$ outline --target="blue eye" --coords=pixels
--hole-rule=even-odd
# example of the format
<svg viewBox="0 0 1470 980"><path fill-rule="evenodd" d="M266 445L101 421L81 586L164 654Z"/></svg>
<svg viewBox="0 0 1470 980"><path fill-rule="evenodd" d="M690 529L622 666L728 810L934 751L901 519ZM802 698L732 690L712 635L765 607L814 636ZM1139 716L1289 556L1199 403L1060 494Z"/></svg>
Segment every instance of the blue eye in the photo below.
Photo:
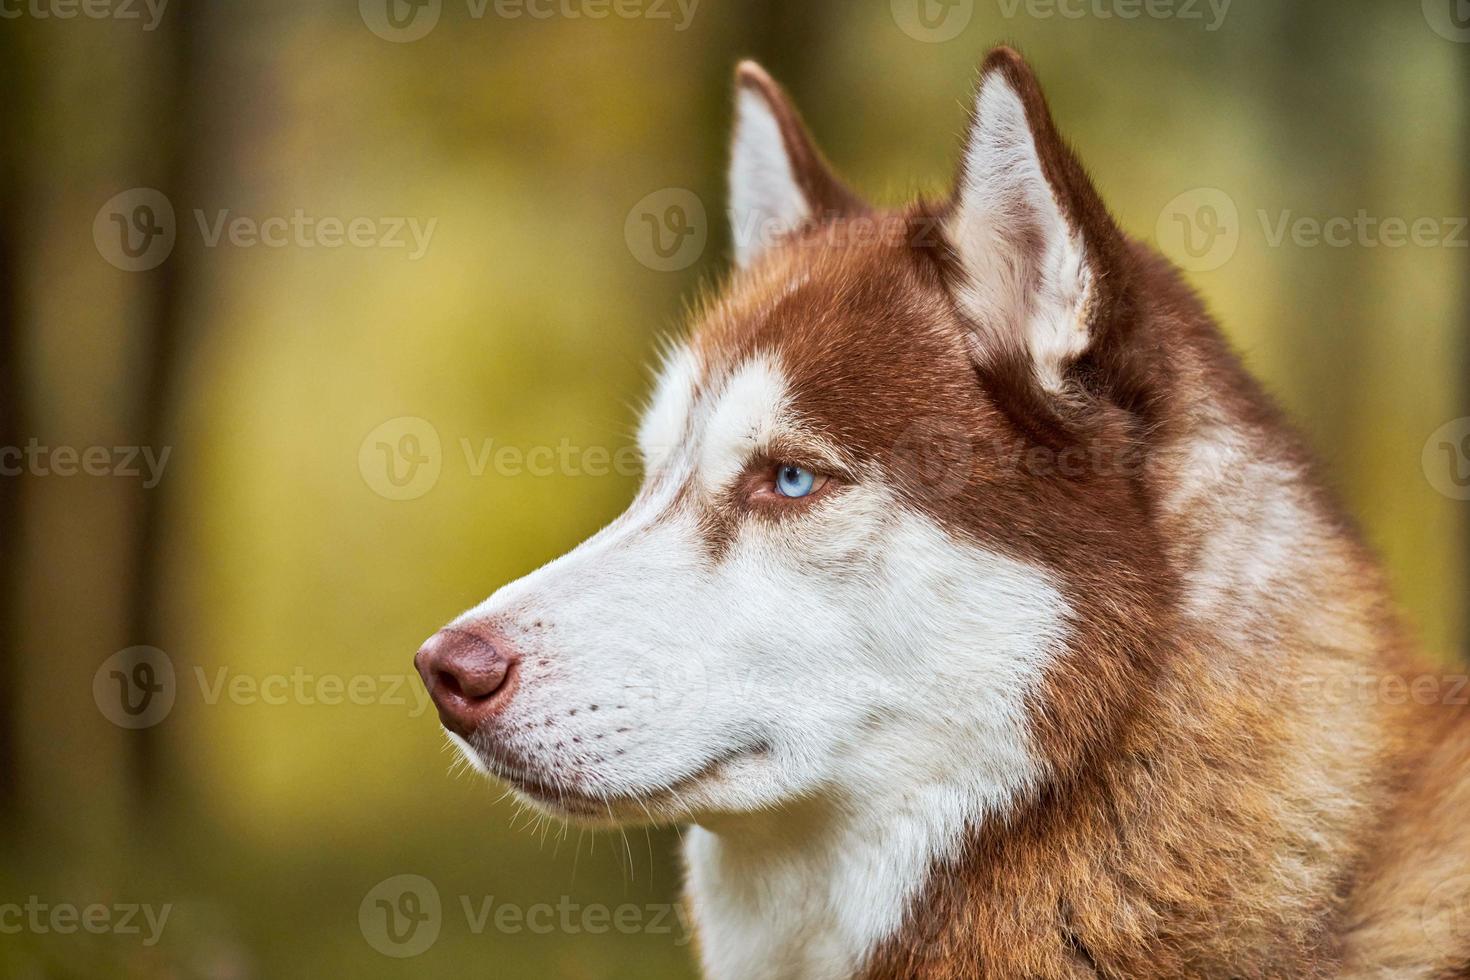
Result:
<svg viewBox="0 0 1470 980"><path fill-rule="evenodd" d="M777 471L775 485L778 493L782 496L790 498L798 498L806 496L812 492L816 484L816 475L810 471L796 465L781 465Z"/></svg>

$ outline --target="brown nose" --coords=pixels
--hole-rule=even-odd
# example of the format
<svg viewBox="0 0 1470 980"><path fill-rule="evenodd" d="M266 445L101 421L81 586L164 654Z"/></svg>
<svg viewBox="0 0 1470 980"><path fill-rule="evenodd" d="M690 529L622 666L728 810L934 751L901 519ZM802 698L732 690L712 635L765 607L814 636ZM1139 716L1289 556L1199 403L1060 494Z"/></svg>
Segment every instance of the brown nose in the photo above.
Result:
<svg viewBox="0 0 1470 980"><path fill-rule="evenodd" d="M514 686L513 668L517 658L507 641L492 632L471 626L450 626L442 629L425 642L414 657L415 665L435 704L444 727L463 737L468 737L482 724L501 710L509 700Z"/></svg>

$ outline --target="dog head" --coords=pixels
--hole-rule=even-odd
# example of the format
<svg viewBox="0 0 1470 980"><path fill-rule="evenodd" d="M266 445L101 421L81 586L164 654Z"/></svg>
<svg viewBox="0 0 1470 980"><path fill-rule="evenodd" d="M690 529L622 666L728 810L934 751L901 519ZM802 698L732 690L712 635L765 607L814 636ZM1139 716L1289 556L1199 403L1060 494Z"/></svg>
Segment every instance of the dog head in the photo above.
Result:
<svg viewBox="0 0 1470 980"><path fill-rule="evenodd" d="M754 64L738 69L730 212L737 266L725 290L666 356L639 434L647 477L628 511L586 543L468 610L424 645L416 660L451 736L473 762L551 812L589 820L710 819L816 798L852 804L894 791L934 792L936 805L995 812L1081 764L1126 712L1138 672L1149 670L1147 635L1165 585L1156 574L1141 434L1157 423L1147 344L1138 343L1137 260L1054 127L1034 76L1014 51L998 49L983 66L960 174L950 199L887 211L867 206L831 172L781 89Z"/></svg>

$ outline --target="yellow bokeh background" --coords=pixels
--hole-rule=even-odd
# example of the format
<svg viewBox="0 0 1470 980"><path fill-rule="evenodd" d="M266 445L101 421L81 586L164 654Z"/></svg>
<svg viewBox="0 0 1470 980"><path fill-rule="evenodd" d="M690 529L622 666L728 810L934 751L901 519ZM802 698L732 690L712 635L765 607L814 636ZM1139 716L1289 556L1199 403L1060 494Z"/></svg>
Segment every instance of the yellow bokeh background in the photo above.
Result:
<svg viewBox="0 0 1470 980"><path fill-rule="evenodd" d="M102 202L133 187L166 187L176 213L179 334L162 431L172 453L161 485L153 636L132 635L124 594L138 572L136 480L24 476L22 529L0 548L20 573L13 648L18 793L0 901L173 903L164 939L30 933L0 938L0 973L17 976L274 977L449 975L591 978L692 977L692 956L676 933L475 931L461 903L669 904L679 889L675 831L569 834L518 812L497 787L452 768L436 722L403 682L416 646L445 620L592 533L631 499L636 476L476 474L473 457L490 446L627 447L658 347L700 287L718 283L728 262L723 180L733 64L752 55L788 85L830 157L855 186L882 203L948 188L975 66L992 43L1015 42L1037 68L1058 119L1126 230L1151 240L1170 201L1201 187L1222 190L1236 207L1238 244L1226 262L1190 276L1250 365L1304 427L1386 565L1409 618L1437 660L1466 655L1467 507L1437 490L1420 457L1432 431L1466 414L1466 232L1459 247L1272 243L1281 217L1453 218L1466 213L1467 46L1437 33L1418 3L1237 4L1201 17L1101 16L1129 4L1052 5L1034 0L959 3L967 24L953 39L931 43L902 29L901 3L702 0L689 20L610 16L503 16L450 0L426 37L400 44L374 34L356 3L261 2L166 10L156 31L125 20L25 16L0 23L1 55L28 79L13 156L26 187L9 220L23 261L5 270L20 298L27 433L50 445L129 445L143 423L158 272L119 271L102 256L90 230ZM101 716L89 693L99 663L134 643L164 649L178 674L177 705L146 737L158 769L144 800L135 787L136 739ZM428 249L210 244L199 218L292 216L434 221ZM440 938L412 960L381 955L359 929L358 906L376 883L401 873L427 876L445 902ZM691 190L708 212L708 244L690 267L666 273L643 265L624 233L634 203L667 187ZM439 480L417 500L385 500L359 468L359 450L374 428L404 415L428 421L441 439ZM218 677L264 678L299 671L373 683L381 704L255 703L206 696ZM193 51L181 97L177 50Z"/></svg>

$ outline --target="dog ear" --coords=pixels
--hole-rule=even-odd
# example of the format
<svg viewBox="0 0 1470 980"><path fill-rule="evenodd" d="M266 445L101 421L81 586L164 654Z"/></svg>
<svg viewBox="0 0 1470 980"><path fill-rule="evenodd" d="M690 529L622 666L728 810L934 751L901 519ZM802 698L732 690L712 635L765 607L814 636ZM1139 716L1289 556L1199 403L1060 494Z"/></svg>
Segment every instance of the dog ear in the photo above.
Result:
<svg viewBox="0 0 1470 980"><path fill-rule="evenodd" d="M942 224L958 263L952 277L957 303L974 324L973 348L979 361L1024 356L1045 388L1060 389L1067 371L1097 342L1122 286L1115 274L1125 242L1073 152L1057 134L1041 89L1029 67L1016 51L1003 47L991 52L982 67L957 187Z"/></svg>
<svg viewBox="0 0 1470 980"><path fill-rule="evenodd" d="M756 63L744 60L736 71L736 113L729 173L730 213L736 262L741 268L747 267L781 237L806 224L863 210L859 201L834 174L811 139L795 107L777 83Z"/></svg>

